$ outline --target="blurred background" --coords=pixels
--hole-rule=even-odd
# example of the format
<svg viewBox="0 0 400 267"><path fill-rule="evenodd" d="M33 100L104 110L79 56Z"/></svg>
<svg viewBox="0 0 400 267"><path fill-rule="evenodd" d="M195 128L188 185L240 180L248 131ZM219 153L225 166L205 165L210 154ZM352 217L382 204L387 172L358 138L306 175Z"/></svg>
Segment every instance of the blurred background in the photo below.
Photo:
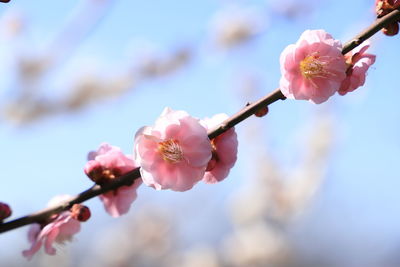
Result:
<svg viewBox="0 0 400 267"><path fill-rule="evenodd" d="M209 117L222 112L231 115L250 102L274 90L279 84L279 55L287 45L295 42L305 29L324 29L344 43L374 21L374 0L335 1L331 0L218 0L189 1L167 0L140 1L132 0L34 0L14 0L0 6L0 123L1 171L0 201L11 204L14 218L42 209L53 195L78 193L93 185L83 172L87 153L106 141L131 155L135 131L144 125L151 125L166 105L200 118ZM266 117L249 119L238 126L239 150L238 160L227 179L216 185L199 184L187 192L156 191L142 185L128 215L115 219L108 216L97 198L85 203L92 209L92 219L85 223L73 242L57 246L57 256L48 256L41 252L30 263L22 257L21 251L30 247L26 237L27 226L0 235L0 266L186 266L190 267L247 266L400 266L400 202L399 185L400 145L399 132L400 110L397 99L400 95L397 79L400 57L398 36L386 37L379 33L371 39L371 51L377 55L377 60L370 70L365 86L343 97L336 95L324 104L315 105L305 101L285 100L272 105Z"/></svg>

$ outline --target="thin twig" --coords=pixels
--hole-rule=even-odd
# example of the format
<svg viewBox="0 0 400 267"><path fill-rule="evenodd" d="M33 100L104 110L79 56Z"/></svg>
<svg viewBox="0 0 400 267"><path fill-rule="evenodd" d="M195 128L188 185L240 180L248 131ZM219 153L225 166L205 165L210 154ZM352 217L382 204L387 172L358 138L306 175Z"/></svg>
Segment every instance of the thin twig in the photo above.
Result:
<svg viewBox="0 0 400 267"><path fill-rule="evenodd" d="M342 50L342 53L345 54L349 52L371 37L379 31L384 27L387 26L392 23L400 20L400 6L398 9L394 10L383 17L379 18L372 24L359 34L351 40L345 44Z"/></svg>
<svg viewBox="0 0 400 267"><path fill-rule="evenodd" d="M95 185L74 197L69 201L62 204L56 207L48 208L32 214L1 224L0 225L0 233L8 231L33 223L39 223L44 221L52 215L59 213L72 207L73 204L80 203L109 191L117 189L122 186L131 185L135 179L140 178L140 172L138 167L132 171L115 179L111 182L102 186L98 185ZM248 103L244 108L226 120L214 129L208 132L209 139L213 139L241 122L254 114L258 110L271 104L279 100L285 100L286 98L278 88L276 90L252 104ZM400 20L400 8L399 8L379 19L350 41L343 46L342 54L346 54L353 49L372 36L385 26L395 21Z"/></svg>

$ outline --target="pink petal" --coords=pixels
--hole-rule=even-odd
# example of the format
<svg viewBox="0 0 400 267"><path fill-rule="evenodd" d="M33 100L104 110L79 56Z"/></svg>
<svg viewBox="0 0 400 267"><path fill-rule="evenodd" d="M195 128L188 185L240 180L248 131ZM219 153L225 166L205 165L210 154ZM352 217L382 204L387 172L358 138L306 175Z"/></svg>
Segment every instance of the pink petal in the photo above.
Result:
<svg viewBox="0 0 400 267"><path fill-rule="evenodd" d="M205 172L205 168L193 168L188 166L188 165L180 163L182 165L176 169L176 173L175 182L173 189L176 191L185 191L191 189L196 183L202 179Z"/></svg>
<svg viewBox="0 0 400 267"><path fill-rule="evenodd" d="M46 236L44 245L45 249L45 252L50 255L54 255L56 252L55 248L52 245L55 241L60 231L59 228L53 228Z"/></svg>
<svg viewBox="0 0 400 267"><path fill-rule="evenodd" d="M128 212L133 201L137 198L137 194L136 190L142 182L141 179L136 179L133 185L129 186L124 186L120 188L115 191L111 191L101 195L100 198L103 203L106 210L112 217L118 217Z"/></svg>
<svg viewBox="0 0 400 267"><path fill-rule="evenodd" d="M37 238L39 234L41 229L39 224L32 224L29 229L28 234L28 239L31 244L32 244L30 249L29 250L25 250L22 252L23 256L27 258L29 260L37 253L42 245L42 240Z"/></svg>

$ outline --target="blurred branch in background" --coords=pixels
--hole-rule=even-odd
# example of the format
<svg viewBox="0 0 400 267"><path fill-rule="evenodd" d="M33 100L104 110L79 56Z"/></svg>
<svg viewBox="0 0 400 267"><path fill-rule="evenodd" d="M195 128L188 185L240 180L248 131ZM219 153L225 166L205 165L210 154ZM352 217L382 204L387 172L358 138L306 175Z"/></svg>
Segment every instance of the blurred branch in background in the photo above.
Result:
<svg viewBox="0 0 400 267"><path fill-rule="evenodd" d="M306 1L286 0L271 0L271 11L278 14L284 18L291 20L305 19L303 18L311 15L317 6L319 1L313 0Z"/></svg>
<svg viewBox="0 0 400 267"><path fill-rule="evenodd" d="M136 215L117 227L109 228L97 241L92 251L94 255L87 253L83 266L174 266L173 264L176 260L176 252L179 251L179 245L177 233L178 229L174 227L174 221L169 211L153 207L147 207L144 209L138 210Z"/></svg>
<svg viewBox="0 0 400 267"><path fill-rule="evenodd" d="M176 71L189 62L191 57L190 49L185 48L175 50L169 58L161 58L155 57L147 58L137 66L133 67L125 72L109 77L94 74L82 76L75 81L73 87L68 90L69 94L59 99L45 99L36 97L32 98L22 97L13 103L9 104L4 112L7 119L15 123L20 124L31 123L43 117L57 114L75 112L91 104L108 99L116 98L133 89L140 83L152 79L168 75Z"/></svg>
<svg viewBox="0 0 400 267"><path fill-rule="evenodd" d="M43 50L43 52L37 51L15 51L16 69L16 85L12 92L14 99L10 101L5 101L4 117L19 124L30 122L46 114L52 114L61 108L58 102L43 96L42 87L45 87L44 82L48 75L52 75L62 62L95 28L107 13L114 0L87 0L82 2L82 5L77 7L64 26ZM25 41L21 36L27 33L28 29L23 17L19 14L6 14L2 16L11 16L6 20L7 24L3 25L8 36L12 37L16 43Z"/></svg>
<svg viewBox="0 0 400 267"><path fill-rule="evenodd" d="M248 42L252 40L260 34L261 34L266 30L267 24L267 15L262 13L259 8L251 7L247 7L245 8L237 6L231 6L216 13L211 23L211 28L210 30L212 43L219 48L230 49Z"/></svg>

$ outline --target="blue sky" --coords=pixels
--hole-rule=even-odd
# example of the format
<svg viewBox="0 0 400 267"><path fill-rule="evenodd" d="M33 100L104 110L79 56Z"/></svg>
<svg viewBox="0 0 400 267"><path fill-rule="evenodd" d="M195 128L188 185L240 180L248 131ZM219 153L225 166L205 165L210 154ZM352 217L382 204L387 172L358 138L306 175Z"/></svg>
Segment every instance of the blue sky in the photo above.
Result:
<svg viewBox="0 0 400 267"><path fill-rule="evenodd" d="M102 102L80 112L52 117L24 127L15 127L3 119L0 120L0 144L3 149L0 200L11 204L16 216L41 209L52 196L61 193L75 194L92 185L82 172L87 152L97 148L100 143L105 141L120 147L127 153L131 153L134 133L140 126L152 124L165 106L185 110L197 117L208 117L221 112L232 114L238 110L249 100L233 90L238 74L257 73L265 90L257 93L262 96L277 87L279 79L279 55L285 46L295 42L305 29L324 29L340 40L345 41L373 21L373 1L320 1L304 19L287 20L271 12L272 1L237 1L238 6L253 6L266 14L267 29L257 39L239 48L225 52L212 49L209 38L210 21L218 10L236 2L232 1L179 1L175 0L141 1L120 0L115 2L108 14L93 31L46 81L43 91L49 95L59 96L66 92L77 71L82 74L93 72L108 76L131 64L144 44L164 55L183 44L191 46L197 52L188 67L171 76L144 83L120 98ZM313 119L321 113L330 112L335 124L335 140L327 175L311 207L300 221L296 234L301 240L311 233L327 249L335 248L334 256L354 250L358 256L373 251L370 257L382 257L399 245L399 189L400 142L398 137L400 110L397 103L399 92L396 80L400 58L398 37L385 37L379 34L373 40L371 51L377 54L377 61L369 73L366 86L344 97L336 96L323 105L317 106L307 102L289 100L273 105L268 116L263 121L267 138L259 142L268 145L271 152L284 167L290 169L302 144L298 142L300 133L313 128ZM22 46L29 47L28 53L42 52L75 6L72 1L24 0L1 6L3 14L8 10L22 10L27 16L29 32ZM245 122L238 127L240 148L239 159L229 179L211 189L202 185L187 193L156 192L144 187L139 192L138 205L147 201L174 203L213 193L213 201L220 201L244 183L243 179L252 168L252 155L247 154L246 141L241 135L247 126ZM11 62L7 51L12 50L6 40L2 40L0 56L4 58L1 68L4 79L0 84L1 104L13 95L13 76L8 67ZM29 245L23 239L27 229L20 229L0 236L0 248L13 241L18 248ZM112 221L105 216L97 215L100 223L91 222L92 229ZM102 213L100 202L92 199L88 204L97 212ZM0 255L18 255L19 251L0 249ZM205 211L198 219L204 222L212 211Z"/></svg>

